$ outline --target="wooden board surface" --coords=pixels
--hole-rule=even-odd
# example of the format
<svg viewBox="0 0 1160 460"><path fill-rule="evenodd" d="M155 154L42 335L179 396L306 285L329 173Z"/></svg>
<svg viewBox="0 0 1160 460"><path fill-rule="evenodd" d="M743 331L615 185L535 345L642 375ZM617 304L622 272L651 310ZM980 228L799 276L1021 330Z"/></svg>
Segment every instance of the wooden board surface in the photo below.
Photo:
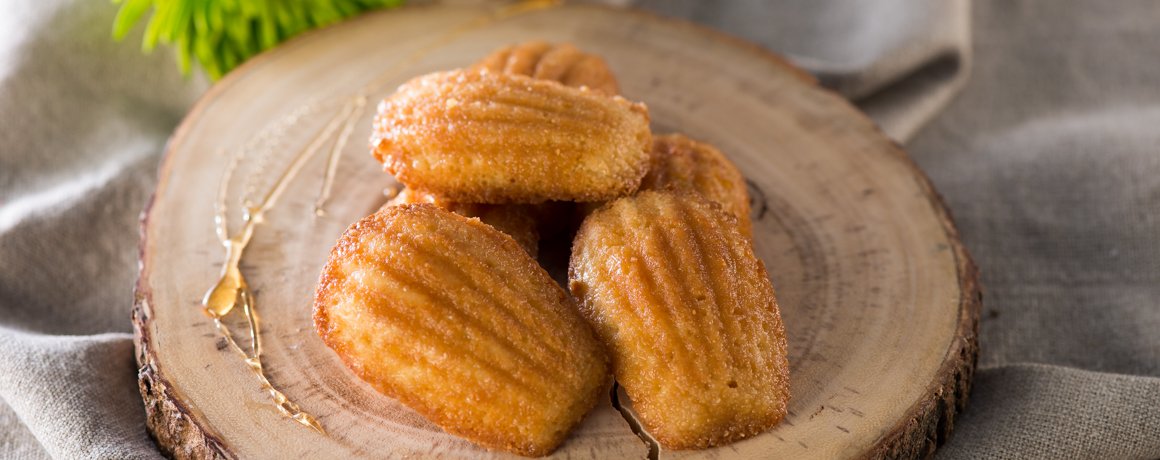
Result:
<svg viewBox="0 0 1160 460"><path fill-rule="evenodd" d="M708 458L837 458L929 455L950 433L955 415L964 408L974 367L980 298L974 269L937 194L906 154L851 105L762 49L699 27L635 12L590 6L568 6L497 15L490 7L419 7L375 13L296 39L247 63L218 84L197 104L170 141L156 194L142 221L141 271L134 314L141 385L150 429L164 451L179 457L293 458L400 457L500 457L443 432L413 412L360 382L315 335L310 321L312 290L330 247L346 227L384 202L383 190L393 184L366 151L374 103L412 75L467 65L498 46L531 39L571 42L605 57L618 75L624 96L649 104L655 132L681 131L719 146L750 180L756 250L767 266L779 298L789 341L792 393L787 420L768 434L708 451L652 452L608 399L554 455L563 458L703 457ZM366 91L368 109L353 112L349 144L344 145L330 199L320 217L313 210L328 165L326 151L309 157L256 230L240 266L254 291L261 322L265 366L271 382L318 420L329 433L323 436L280 416L238 355L228 348L200 307L202 295L215 283L226 253L215 234L215 207L224 202L236 230L241 202L259 198L337 112L372 81L381 83ZM228 188L219 200L219 185L226 176Z"/></svg>

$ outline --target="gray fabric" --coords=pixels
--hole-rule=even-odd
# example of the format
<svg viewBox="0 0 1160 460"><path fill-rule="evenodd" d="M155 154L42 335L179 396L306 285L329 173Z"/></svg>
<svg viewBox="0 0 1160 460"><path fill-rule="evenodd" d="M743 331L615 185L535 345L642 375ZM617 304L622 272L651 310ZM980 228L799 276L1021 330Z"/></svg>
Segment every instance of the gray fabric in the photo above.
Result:
<svg viewBox="0 0 1160 460"><path fill-rule="evenodd" d="M815 74L823 84L854 100L889 134L899 140L908 139L951 100L966 80L970 65L969 41L970 33L968 0L919 1L915 0L791 0L787 1L733 0L726 2L709 2L697 0L641 0L633 3L637 6L711 25L774 49Z"/></svg>
<svg viewBox="0 0 1160 460"><path fill-rule="evenodd" d="M177 122L205 85L202 81L184 82L165 53L143 58L136 40L117 45L108 38L115 6L106 1L18 0L0 2L0 157L0 401L2 405L0 458L159 458L159 454L144 429L144 410L138 394L129 315L136 267L137 216L152 190L159 151Z"/></svg>
<svg viewBox="0 0 1160 460"><path fill-rule="evenodd" d="M939 453L940 458L952 458L1139 459L1156 459L1160 450L1160 440L1157 436L1160 419L1156 395L1160 393L1160 378L1090 372L1064 367L1030 364L1012 364L987 368L976 376L971 407L958 422L952 439Z"/></svg>
<svg viewBox="0 0 1160 460"><path fill-rule="evenodd" d="M1160 67L1153 53L1160 40L1160 11L1154 1L1067 2L1042 0L974 2L975 69L962 95L907 146L915 158L931 176L953 211L964 239L982 269L986 309L981 326L980 374L971 405L943 454L947 458L1160 458L1160 129ZM1062 367L1027 366L1020 363L1050 364Z"/></svg>
<svg viewBox="0 0 1160 460"><path fill-rule="evenodd" d="M987 293L981 339L982 351L972 402L941 458L1160 458L1160 247L1155 236L1160 234L1160 90L1160 69L1153 52L1160 39L1160 11L1150 2L975 1L958 0L758 1L711 2L646 0L636 3L668 14L689 17L780 50L819 75L823 82L858 102L897 139L902 140L944 194L981 269ZM159 455L143 430L143 411L136 388L128 312L136 266L136 218L154 183L157 157L168 134L206 83L178 77L167 55L140 57L135 38L118 45L107 40L113 8L108 2L71 0L0 0L0 151L0 456L7 458L155 458Z"/></svg>

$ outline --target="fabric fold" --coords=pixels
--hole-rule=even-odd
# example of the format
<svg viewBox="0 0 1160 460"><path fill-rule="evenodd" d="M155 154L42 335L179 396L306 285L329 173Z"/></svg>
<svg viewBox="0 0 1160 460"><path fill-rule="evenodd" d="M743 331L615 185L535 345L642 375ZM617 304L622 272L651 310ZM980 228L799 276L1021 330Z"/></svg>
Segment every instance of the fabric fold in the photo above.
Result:
<svg viewBox="0 0 1160 460"><path fill-rule="evenodd" d="M701 2L694 0L641 0L634 4L707 24L763 45L786 56L818 77L821 84L854 101L896 141L906 142L954 98L968 78L971 66L970 1L954 0L927 2L907 0L884 0L853 2L842 0L796 0L780 2L741 0L726 2Z"/></svg>
<svg viewBox="0 0 1160 460"><path fill-rule="evenodd" d="M55 336L0 329L0 370L0 397L53 458L151 459L160 457L146 431L144 423L144 407L137 389L132 337L128 334L112 333L87 336Z"/></svg>
<svg viewBox="0 0 1160 460"><path fill-rule="evenodd" d="M956 423L954 435L939 452L938 459L1075 458L1105 458L1140 459L1160 457L1160 439L1153 430L1160 425L1160 411L1156 408L1160 397L1160 378L1101 373L1049 365L1014 364L983 369L976 372L969 406Z"/></svg>

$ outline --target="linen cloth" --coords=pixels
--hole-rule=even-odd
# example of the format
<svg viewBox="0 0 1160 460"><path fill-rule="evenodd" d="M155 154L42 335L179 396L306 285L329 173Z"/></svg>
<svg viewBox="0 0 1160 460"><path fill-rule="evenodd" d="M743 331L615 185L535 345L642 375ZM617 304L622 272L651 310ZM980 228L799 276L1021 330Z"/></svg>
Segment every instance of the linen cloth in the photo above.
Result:
<svg viewBox="0 0 1160 460"><path fill-rule="evenodd" d="M1045 0L818 0L717 2L642 0L637 6L702 22L782 52L857 103L910 151L945 197L982 272L985 290L980 362L968 410L958 419L953 437L938 455L943 458L1160 458L1160 166L1160 62L1153 58L1160 43L1160 9L1151 1L1090 2ZM156 458L160 455L145 431L128 320L136 269L137 216L151 192L163 143L192 102L209 85L203 78L181 79L167 53L141 56L136 36L117 44L107 38L115 6L100 0L0 0L0 458Z"/></svg>

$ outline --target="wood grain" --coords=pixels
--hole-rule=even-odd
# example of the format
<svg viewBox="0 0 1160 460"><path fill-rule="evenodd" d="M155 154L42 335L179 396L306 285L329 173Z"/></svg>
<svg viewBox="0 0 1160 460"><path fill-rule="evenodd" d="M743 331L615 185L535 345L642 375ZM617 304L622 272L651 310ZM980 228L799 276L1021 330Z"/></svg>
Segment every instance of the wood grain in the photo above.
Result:
<svg viewBox="0 0 1160 460"><path fill-rule="evenodd" d="M311 293L328 250L345 227L383 203L382 189L393 185L367 153L371 112L362 113L339 165L339 177L324 216L314 217L313 208L326 166L324 154L312 159L258 229L241 266L255 292L262 323L266 366L272 382L319 420L330 434L323 437L278 415L238 357L223 346L211 323L199 310L201 295L215 282L224 254L213 230L218 187L236 152L272 122L298 110L298 117L276 135L275 147L254 150L238 160L226 200L236 221L237 203L270 187L273 177L337 110L333 102L350 96L368 82L386 74L388 83L372 97L379 98L413 75L466 65L502 45L533 39L570 41L609 60L627 97L648 103L656 132L680 131L720 146L750 181L756 251L768 268L781 305L790 348L792 394L788 419L766 435L707 451L652 452L611 403L617 398L631 416L627 397L609 398L554 455L561 458L705 457L710 458L793 458L926 457L950 435L956 415L965 407L975 364L980 296L975 269L940 198L909 157L851 105L773 55L757 47L696 26L629 11L589 6L564 6L483 22L489 11L479 7L417 7L372 14L296 39L251 61L213 87L194 108L169 142L155 195L142 220L141 267L133 318L148 427L163 451L176 458L503 457L446 434L400 404L373 391L348 371L314 334L310 321Z"/></svg>

